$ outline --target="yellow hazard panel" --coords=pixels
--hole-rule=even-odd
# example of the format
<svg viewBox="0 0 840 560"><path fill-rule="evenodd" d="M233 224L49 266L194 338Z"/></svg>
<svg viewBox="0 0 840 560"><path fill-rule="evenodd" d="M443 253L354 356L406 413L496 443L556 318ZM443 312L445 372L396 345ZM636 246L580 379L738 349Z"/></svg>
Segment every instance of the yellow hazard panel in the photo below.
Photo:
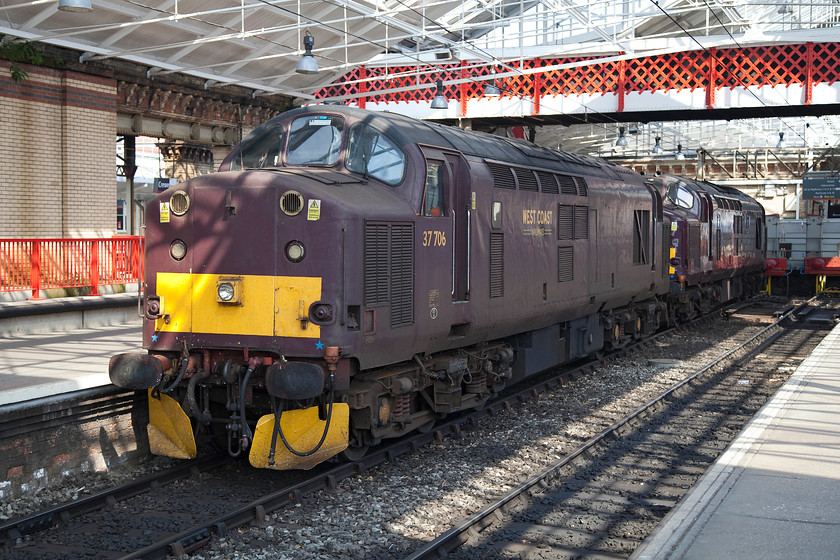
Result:
<svg viewBox="0 0 840 560"><path fill-rule="evenodd" d="M279 470L300 469L309 469L347 448L349 440L349 407L347 403L334 403L328 432L323 444L315 453L306 457L300 457L290 452L279 436L276 439L274 465L269 465L268 461L275 422L274 414L265 415L258 421L249 457L251 465L258 468L266 468ZM322 438L327 423L318 418L318 406L310 408L283 412L280 420L283 434L286 440L295 451L306 453L315 448Z"/></svg>
<svg viewBox="0 0 840 560"><path fill-rule="evenodd" d="M157 295L161 297L163 304L162 313L168 315L168 323L163 319L156 320L156 330L166 332L192 332L214 334L305 337L320 338L320 328L308 322L309 305L321 299L321 279L308 277L288 277L175 273L157 273ZM219 280L234 279L241 285L237 304L218 302L217 289Z"/></svg>
<svg viewBox="0 0 840 560"><path fill-rule="evenodd" d="M150 449L153 454L182 459L191 459L196 457L196 445L190 420L177 401L162 393L159 399L152 396L152 389L148 389L149 415L150 422L147 427Z"/></svg>

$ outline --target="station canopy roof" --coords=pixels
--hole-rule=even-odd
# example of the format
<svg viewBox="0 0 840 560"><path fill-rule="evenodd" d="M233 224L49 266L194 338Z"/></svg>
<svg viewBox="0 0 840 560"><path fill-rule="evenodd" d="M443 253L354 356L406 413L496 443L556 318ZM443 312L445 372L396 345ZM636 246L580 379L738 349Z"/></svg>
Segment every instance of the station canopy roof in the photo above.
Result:
<svg viewBox="0 0 840 560"><path fill-rule="evenodd" d="M254 89L254 95L287 95L304 103L314 101L314 93L357 66L452 64L453 59L504 67L512 61L537 57L598 56L763 44L840 40L840 4L835 0L789 2L782 0L583 0L430 0L0 0L0 32L3 42L29 40L80 50L82 61L115 57L149 66L150 77L162 73L183 73L204 79L206 88L232 84ZM773 145L781 130L806 129L817 144L835 144L840 137L840 121L835 117L797 117L790 125L779 119L758 119L746 125L706 127L705 131L682 130L680 123L657 123L696 144L699 136L708 135L707 142L725 141L739 145ZM597 153L614 140L614 128L576 126L559 133L555 141L565 148ZM295 72L308 34L314 39L313 55L319 70L315 75ZM786 140L806 145L810 140L789 132ZM82 5L75 11L59 10L59 4Z"/></svg>

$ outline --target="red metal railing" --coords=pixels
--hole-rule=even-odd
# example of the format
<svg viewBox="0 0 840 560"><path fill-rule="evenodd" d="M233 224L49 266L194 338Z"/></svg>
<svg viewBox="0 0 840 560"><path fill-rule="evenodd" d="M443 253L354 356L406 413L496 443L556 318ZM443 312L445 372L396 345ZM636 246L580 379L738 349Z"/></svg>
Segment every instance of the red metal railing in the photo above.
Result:
<svg viewBox="0 0 840 560"><path fill-rule="evenodd" d="M98 286L133 283L139 280L142 260L143 243L141 237L122 237L87 239L0 239L0 292L21 291L32 291L32 298L38 298L40 289L91 287L91 295L99 295Z"/></svg>

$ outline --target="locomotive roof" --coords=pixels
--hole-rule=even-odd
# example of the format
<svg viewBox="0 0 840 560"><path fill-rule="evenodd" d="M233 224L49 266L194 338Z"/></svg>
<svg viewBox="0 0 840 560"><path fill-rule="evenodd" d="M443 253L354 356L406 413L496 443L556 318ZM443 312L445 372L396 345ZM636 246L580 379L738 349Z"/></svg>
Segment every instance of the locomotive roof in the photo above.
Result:
<svg viewBox="0 0 840 560"><path fill-rule="evenodd" d="M509 164L558 170L581 174L636 175L633 171L603 159L580 155L547 148L522 140L506 138L476 131L469 131L454 127L415 119L395 113L365 110L341 105L316 105L295 109L280 116L284 118L294 117L300 114L318 114L329 113L345 115L362 120L380 130L402 145L421 144L451 148L470 156L505 162Z"/></svg>

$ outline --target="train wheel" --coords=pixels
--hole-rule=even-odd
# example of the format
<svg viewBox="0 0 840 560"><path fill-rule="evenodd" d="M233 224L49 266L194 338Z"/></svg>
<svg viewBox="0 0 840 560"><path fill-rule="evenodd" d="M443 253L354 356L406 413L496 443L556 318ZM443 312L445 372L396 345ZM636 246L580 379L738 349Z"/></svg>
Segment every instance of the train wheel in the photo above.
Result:
<svg viewBox="0 0 840 560"><path fill-rule="evenodd" d="M432 431L435 425L436 421L434 418L418 427L417 430L420 433L428 433Z"/></svg>
<svg viewBox="0 0 840 560"><path fill-rule="evenodd" d="M362 446L349 446L341 453L342 457L351 462L356 462L362 459L367 453L369 449L369 446L366 445Z"/></svg>

